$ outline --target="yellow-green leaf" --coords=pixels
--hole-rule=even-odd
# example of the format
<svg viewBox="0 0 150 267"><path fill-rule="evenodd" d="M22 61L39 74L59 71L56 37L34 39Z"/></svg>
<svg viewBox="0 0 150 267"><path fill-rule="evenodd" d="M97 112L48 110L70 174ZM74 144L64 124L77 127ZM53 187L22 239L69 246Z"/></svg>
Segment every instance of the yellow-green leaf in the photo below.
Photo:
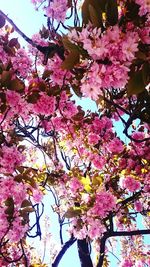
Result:
<svg viewBox="0 0 150 267"><path fill-rule="evenodd" d="M89 177L87 175L86 177L82 177L81 180L82 185L83 185L85 190L88 192L92 191L91 190L91 182Z"/></svg>

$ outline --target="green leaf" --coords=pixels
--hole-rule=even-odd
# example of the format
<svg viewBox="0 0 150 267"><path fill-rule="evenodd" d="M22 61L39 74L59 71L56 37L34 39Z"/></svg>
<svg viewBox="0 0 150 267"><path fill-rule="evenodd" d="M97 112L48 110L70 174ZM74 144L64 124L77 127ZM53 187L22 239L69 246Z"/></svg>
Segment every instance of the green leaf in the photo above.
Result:
<svg viewBox="0 0 150 267"><path fill-rule="evenodd" d="M62 69L66 70L70 70L78 63L79 63L80 56L79 51L78 52L75 48L75 50L72 50L67 57L66 57L61 66Z"/></svg>
<svg viewBox="0 0 150 267"><path fill-rule="evenodd" d="M144 84L142 71L138 71L133 73L132 74L128 82L127 87L127 95L130 96L135 94L136 95L137 95L145 90L145 84Z"/></svg>
<svg viewBox="0 0 150 267"><path fill-rule="evenodd" d="M1 14L0 17L0 28L2 28L5 24L5 20L3 16Z"/></svg>

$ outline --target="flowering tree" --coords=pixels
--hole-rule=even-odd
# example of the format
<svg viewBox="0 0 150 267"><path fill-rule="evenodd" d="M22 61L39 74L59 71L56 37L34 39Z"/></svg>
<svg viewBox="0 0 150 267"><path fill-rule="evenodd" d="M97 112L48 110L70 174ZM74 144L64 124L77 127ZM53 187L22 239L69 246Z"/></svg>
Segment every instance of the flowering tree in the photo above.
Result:
<svg viewBox="0 0 150 267"><path fill-rule="evenodd" d="M53 212L57 213L60 229L60 251L51 252L52 260L51 267L57 267L68 248L76 242L79 256L82 267L97 267L112 266L108 258L109 251L115 246L115 237L120 237L120 244L121 260L118 259L118 266L123 267L138 266L136 267L150 266L150 256L149 249L145 242L144 235L150 234L150 178L149 174L150 166L150 105L149 82L149 39L150 23L149 18L150 4L149 0L86 0L82 1L76 0L31 0L37 10L42 8L48 25L30 39L21 30L7 15L0 11L0 173L0 266L47 266L36 256L26 241L27 237L42 236L40 221L44 208L42 200L47 191L54 198ZM84 100L86 96L97 103L97 112L85 111L72 100L73 93ZM127 139L126 144L118 135L114 126L116 121L122 122ZM24 38L28 45L23 49L17 38L12 36L14 31ZM69 239L64 241L63 231L64 225L69 235ZM30 219L30 213L35 214L35 224ZM91 257L91 247L96 255L96 260ZM36 235L32 234L32 229L36 229Z"/></svg>

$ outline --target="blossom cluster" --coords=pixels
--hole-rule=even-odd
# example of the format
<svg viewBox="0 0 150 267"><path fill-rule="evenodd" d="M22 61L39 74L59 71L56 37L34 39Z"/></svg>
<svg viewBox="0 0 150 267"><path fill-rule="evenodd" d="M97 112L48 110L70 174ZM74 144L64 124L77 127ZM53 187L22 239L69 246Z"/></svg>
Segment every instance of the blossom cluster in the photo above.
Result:
<svg viewBox="0 0 150 267"><path fill-rule="evenodd" d="M0 47L0 185L0 238L2 243L8 240L12 251L14 243L19 244L20 240L25 238L29 228L29 212L34 211L33 204L41 202L44 190L48 189L54 195L55 203L52 209L58 213L60 221L69 220L68 232L78 239L94 240L98 241L106 232L111 233L113 224L118 230L131 231L136 229L135 224L136 219L133 215L139 214L146 217L144 221L148 226L150 183L149 173L150 167L150 144L149 139L150 133L148 108L149 100L147 85L147 60L149 56L147 46L149 42L149 20L147 16L149 9L149 1L134 0L128 2L139 5L136 19L130 18L130 12L126 11L127 6L121 1L117 1L120 5L119 21L112 25L105 17L103 21L103 27L94 27L92 19L87 23L83 21L83 27L76 27L79 18L75 18L75 28L69 27L70 32L64 37L54 29L50 22L54 20L63 25L68 10L72 1L51 1L31 0L37 6L45 3L44 10L48 19L48 28L45 39L41 33L33 36L28 52L16 45L14 40L10 39L11 33L7 29L1 30ZM141 240L131 238L142 258L139 258L135 249L126 249L120 266L142 266L142 264L149 264L149 260L141 251ZM96 101L101 108L94 112L90 111L90 103L87 112L72 99L73 90L79 97L84 96ZM118 133L115 128L114 119L124 123L125 127L124 131L131 140L125 141ZM62 48L62 55L58 52L46 55L44 48L50 47L49 38L53 38L52 45ZM140 91L134 94L128 91L128 81L132 86ZM41 156L37 158L41 152L45 166L41 168ZM137 78L139 84L134 82L136 74L140 74ZM42 64L46 56L47 63ZM143 91L137 87L140 83ZM15 248L12 254L19 251ZM25 142L30 142L30 148ZM21 148L24 143L26 148ZM38 159L40 164L35 164ZM72 11L76 15L77 10ZM38 51L38 47L44 50Z"/></svg>
<svg viewBox="0 0 150 267"><path fill-rule="evenodd" d="M112 27L107 29L103 34L100 29L93 29L90 25L85 28L83 28L80 34L74 30L68 35L71 41L75 43L82 44L84 49L87 51L92 61L90 65L87 63L87 71L83 77L81 81L81 91L84 96L92 98L93 100L97 100L100 94L102 88L124 88L129 78L130 65L131 65L136 56L135 54L138 50L138 44L140 39L138 35L137 30L133 31L128 31L127 33L123 33L121 28L116 25Z"/></svg>

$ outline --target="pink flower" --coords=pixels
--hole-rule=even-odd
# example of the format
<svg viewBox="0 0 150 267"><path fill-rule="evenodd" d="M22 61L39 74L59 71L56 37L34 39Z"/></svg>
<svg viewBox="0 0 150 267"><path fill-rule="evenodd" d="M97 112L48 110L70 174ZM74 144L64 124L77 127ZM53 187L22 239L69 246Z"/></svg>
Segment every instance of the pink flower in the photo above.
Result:
<svg viewBox="0 0 150 267"><path fill-rule="evenodd" d="M141 140L145 138L145 134L142 132L135 132L132 134L132 138L136 139L137 140Z"/></svg>
<svg viewBox="0 0 150 267"><path fill-rule="evenodd" d="M67 13L68 5L67 7L68 1L66 0L54 0L50 2L48 7L46 7L46 14L47 16L57 20L59 22L64 22L66 15L66 11Z"/></svg>
<svg viewBox="0 0 150 267"><path fill-rule="evenodd" d="M56 101L54 96L49 96L45 94L47 93L42 92L41 94L40 92L40 97L37 102L37 103L33 105L33 109L35 113L45 115L49 115L54 114L55 110Z"/></svg>
<svg viewBox="0 0 150 267"><path fill-rule="evenodd" d="M91 239L98 238L99 238L104 231L104 227L101 225L100 220L97 219L93 220L90 219L88 222L88 235Z"/></svg>
<svg viewBox="0 0 150 267"><path fill-rule="evenodd" d="M124 146L123 145L119 138L118 139L117 137L113 139L108 145L108 150L113 153L117 154L122 152L124 150Z"/></svg>
<svg viewBox="0 0 150 267"><path fill-rule="evenodd" d="M108 192L104 191L99 191L101 192L98 192L96 196L96 200L93 207L89 210L88 214L92 216L94 215L95 216L99 216L104 218L109 212L115 209L116 205L116 199L111 193L107 191Z"/></svg>
<svg viewBox="0 0 150 267"><path fill-rule="evenodd" d="M32 198L35 203L37 203L41 202L43 197L43 193L37 188L38 189L32 189Z"/></svg>
<svg viewBox="0 0 150 267"><path fill-rule="evenodd" d="M138 46L137 35L132 34L128 34L126 37L126 38L123 42L121 47L122 49L122 58L124 61L128 61L131 62L135 57L135 52L139 51L138 50Z"/></svg>
<svg viewBox="0 0 150 267"><path fill-rule="evenodd" d="M133 267L134 266L133 262L129 259L124 259L119 266L120 267Z"/></svg>
<svg viewBox="0 0 150 267"><path fill-rule="evenodd" d="M81 91L83 95L83 96L91 98L93 100L98 100L100 94L100 90L99 86L97 86L93 85L88 82L86 82L86 81L82 79Z"/></svg>
<svg viewBox="0 0 150 267"><path fill-rule="evenodd" d="M31 69L32 62L29 56L25 50L26 49L21 48L19 49L18 49L15 55L16 56L11 58L11 59L13 67L13 69L19 73L23 78L26 78L28 75Z"/></svg>
<svg viewBox="0 0 150 267"><path fill-rule="evenodd" d="M83 187L79 180L75 177L74 178L73 177L69 183L69 186L72 192L73 193L77 193L75 192L79 189L82 189Z"/></svg>
<svg viewBox="0 0 150 267"><path fill-rule="evenodd" d="M96 154L95 155L91 155L91 160L95 168L99 169L100 170L103 168L106 162L106 159L102 156L100 156Z"/></svg>
<svg viewBox="0 0 150 267"><path fill-rule="evenodd" d="M121 182L122 189L123 188L129 190L130 192L134 192L140 189L141 187L141 186L140 182L135 180L132 176L128 176L124 178L123 178Z"/></svg>
<svg viewBox="0 0 150 267"><path fill-rule="evenodd" d="M100 136L94 133L90 133L88 136L88 143L91 145L96 145L100 139Z"/></svg>
<svg viewBox="0 0 150 267"><path fill-rule="evenodd" d="M140 201L136 201L134 204L134 208L137 212L141 212L143 210L143 206L141 202Z"/></svg>
<svg viewBox="0 0 150 267"><path fill-rule="evenodd" d="M0 168L1 172L5 172L4 173L8 172L10 173L14 171L16 167L23 163L25 159L25 156L21 154L15 146L10 147L6 146L3 146L0 150L1 154L0 155Z"/></svg>
<svg viewBox="0 0 150 267"><path fill-rule="evenodd" d="M149 0L135 0L136 3L140 6L139 13L140 16L143 16L150 12L150 7Z"/></svg>
<svg viewBox="0 0 150 267"><path fill-rule="evenodd" d="M68 98L68 97L64 91L61 95L61 97L59 103L59 107L61 114L63 114L64 117L69 119L70 118L76 115L78 112L77 106L75 105L74 101L70 101Z"/></svg>

